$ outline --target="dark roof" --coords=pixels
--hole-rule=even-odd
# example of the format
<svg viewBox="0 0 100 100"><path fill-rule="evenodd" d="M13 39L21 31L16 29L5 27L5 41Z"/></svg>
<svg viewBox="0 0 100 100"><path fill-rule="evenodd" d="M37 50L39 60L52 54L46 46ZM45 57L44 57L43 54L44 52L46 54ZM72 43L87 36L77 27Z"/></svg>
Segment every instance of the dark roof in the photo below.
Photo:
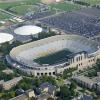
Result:
<svg viewBox="0 0 100 100"><path fill-rule="evenodd" d="M41 94L41 90L39 88L35 87L33 87L33 89L36 95L40 95Z"/></svg>
<svg viewBox="0 0 100 100"><path fill-rule="evenodd" d="M41 84L40 87L42 89L48 87L48 88L55 87L55 86L47 82L45 82Z"/></svg>
<svg viewBox="0 0 100 100"><path fill-rule="evenodd" d="M16 91L16 95L20 95L24 93L25 91L24 90L20 88L21 89L17 89Z"/></svg>
<svg viewBox="0 0 100 100"><path fill-rule="evenodd" d="M45 82L40 85L40 89L48 88L48 93L52 94L56 89L56 86L53 85L47 82Z"/></svg>
<svg viewBox="0 0 100 100"><path fill-rule="evenodd" d="M28 98L26 94L22 94L22 95L17 96L9 100L28 100Z"/></svg>
<svg viewBox="0 0 100 100"><path fill-rule="evenodd" d="M50 94L46 93L42 94L41 94L36 97L36 100L44 100L49 98L50 96Z"/></svg>
<svg viewBox="0 0 100 100"><path fill-rule="evenodd" d="M80 99L81 100L93 100L93 97L89 95L85 95L83 94Z"/></svg>

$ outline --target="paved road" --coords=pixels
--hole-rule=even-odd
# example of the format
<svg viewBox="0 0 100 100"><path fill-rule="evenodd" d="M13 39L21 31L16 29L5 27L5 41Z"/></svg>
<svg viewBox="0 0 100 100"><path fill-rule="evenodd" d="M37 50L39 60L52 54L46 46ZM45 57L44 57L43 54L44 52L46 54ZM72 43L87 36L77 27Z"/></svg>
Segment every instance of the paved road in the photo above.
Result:
<svg viewBox="0 0 100 100"><path fill-rule="evenodd" d="M14 14L5 10L0 8L0 11L13 16L16 17L21 17L19 16Z"/></svg>

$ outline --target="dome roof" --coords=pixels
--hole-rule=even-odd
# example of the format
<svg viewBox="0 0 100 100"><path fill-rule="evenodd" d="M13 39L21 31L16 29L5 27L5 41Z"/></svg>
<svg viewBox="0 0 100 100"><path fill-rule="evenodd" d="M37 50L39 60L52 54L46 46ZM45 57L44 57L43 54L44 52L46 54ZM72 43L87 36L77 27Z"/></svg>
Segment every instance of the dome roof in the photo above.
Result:
<svg viewBox="0 0 100 100"><path fill-rule="evenodd" d="M37 26L32 25L29 25L25 26L19 27L14 30L14 33L20 35L30 35L37 34L41 32L42 32L42 28Z"/></svg>
<svg viewBox="0 0 100 100"><path fill-rule="evenodd" d="M6 33L0 33L0 44L3 43L11 41L14 37L13 36L13 35Z"/></svg>

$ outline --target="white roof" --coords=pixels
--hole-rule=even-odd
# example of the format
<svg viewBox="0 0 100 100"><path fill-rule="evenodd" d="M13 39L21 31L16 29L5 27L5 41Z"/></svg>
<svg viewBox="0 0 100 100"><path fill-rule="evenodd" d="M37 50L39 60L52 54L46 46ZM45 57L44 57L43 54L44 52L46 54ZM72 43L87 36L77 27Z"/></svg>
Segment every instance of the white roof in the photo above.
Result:
<svg viewBox="0 0 100 100"><path fill-rule="evenodd" d="M42 32L42 28L37 26L31 25L26 25L28 26L23 26L18 28L14 30L14 33L21 35L28 35L37 34L41 32Z"/></svg>
<svg viewBox="0 0 100 100"><path fill-rule="evenodd" d="M13 35L6 33L0 33L0 43L3 43L11 41L13 39Z"/></svg>

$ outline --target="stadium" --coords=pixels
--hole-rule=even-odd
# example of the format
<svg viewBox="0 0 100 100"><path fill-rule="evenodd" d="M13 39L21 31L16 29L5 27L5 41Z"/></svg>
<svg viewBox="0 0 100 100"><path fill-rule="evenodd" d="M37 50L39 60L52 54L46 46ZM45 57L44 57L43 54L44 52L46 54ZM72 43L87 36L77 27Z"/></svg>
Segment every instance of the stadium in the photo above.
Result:
<svg viewBox="0 0 100 100"><path fill-rule="evenodd" d="M36 76L40 76L44 75L53 76L57 74L62 74L64 70L73 67L78 67L78 69L82 69L88 66L91 66L95 64L97 58L100 57L100 49L97 43L94 41L84 37L76 35L58 35L43 39L33 42L29 43L13 48L10 53L6 58L9 64L11 64L13 67L18 69L29 74L32 74ZM47 59L53 59L55 54L61 53L58 58L60 58L52 62L54 63L48 63L44 61L45 62L40 61L41 63L40 62L39 64L39 59L46 60L43 58L48 57ZM61 55L63 51L64 58L63 56L61 60L61 56ZM56 55L55 59L57 57ZM52 56L50 55L54 55ZM51 58L50 57L51 56Z"/></svg>

